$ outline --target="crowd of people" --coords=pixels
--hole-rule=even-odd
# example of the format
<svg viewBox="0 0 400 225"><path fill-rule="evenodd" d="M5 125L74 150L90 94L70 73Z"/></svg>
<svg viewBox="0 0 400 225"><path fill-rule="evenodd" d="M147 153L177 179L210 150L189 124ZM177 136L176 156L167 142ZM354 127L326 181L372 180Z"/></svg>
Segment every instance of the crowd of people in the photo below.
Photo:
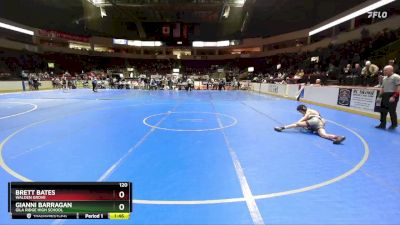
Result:
<svg viewBox="0 0 400 225"><path fill-rule="evenodd" d="M253 80L256 76L259 82L280 82L288 77L288 82L297 82L312 83L319 79L325 84L331 79L335 84L344 85L353 85L374 86L380 83L383 72L383 67L386 63L379 65L375 64L369 60L375 51L391 43L400 39L400 28L396 30L391 30L385 29L375 34L371 34L366 28L361 31L361 39L352 40L342 44L336 44L334 39L327 48L321 48L312 52L288 53L271 56L265 59L266 65L260 67L256 67L256 73L253 74ZM389 63L394 66L395 72L399 72L399 62L392 58ZM310 59L315 56L314 62ZM276 65L280 65L279 70Z"/></svg>
<svg viewBox="0 0 400 225"><path fill-rule="evenodd" d="M364 86L378 86L382 83L383 75L383 69L381 69L375 64L370 61L366 61L362 67L359 63L355 63L353 68L352 64L348 64L343 68L339 71L335 71L337 74L337 80L335 80L334 84L343 85L348 85L355 86L359 85ZM298 69L294 74L290 74L284 71L282 72L277 72L276 76L266 73L261 80L259 75L254 77L253 81L257 82L268 83L290 84L299 83L314 84L317 80L321 81L321 85L326 85L330 76L331 71L335 70L334 68L330 68L327 72L317 70L311 73L306 74L303 69ZM395 64L395 60L390 59L387 64L393 66L394 71L398 72L399 67Z"/></svg>
<svg viewBox="0 0 400 225"><path fill-rule="evenodd" d="M125 78L122 73L114 73L110 74L104 73L97 73L91 72L78 75L72 75L67 72L59 76L56 76L51 78L53 89L75 89L78 87L88 88L92 87L93 91L97 91L99 89L131 89L154 90L186 90L191 91L195 89L220 90L233 89L237 90L242 88L242 84L235 78L228 83L225 78L218 79L210 78L203 80L196 80L191 76L184 77L180 76L163 76L159 75L150 77L146 76L142 76L138 78Z"/></svg>

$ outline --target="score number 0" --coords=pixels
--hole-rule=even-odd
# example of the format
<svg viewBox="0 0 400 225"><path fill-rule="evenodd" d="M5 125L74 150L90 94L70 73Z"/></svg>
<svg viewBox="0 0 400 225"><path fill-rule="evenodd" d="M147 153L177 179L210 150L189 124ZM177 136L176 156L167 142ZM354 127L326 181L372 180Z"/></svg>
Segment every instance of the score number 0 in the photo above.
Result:
<svg viewBox="0 0 400 225"><path fill-rule="evenodd" d="M125 197L125 193L124 191L120 191L118 194L119 198L123 199ZM123 204L119 204L119 210L123 211L125 209L125 205ZM122 188L128 187L128 183L119 183L120 187L124 187Z"/></svg>

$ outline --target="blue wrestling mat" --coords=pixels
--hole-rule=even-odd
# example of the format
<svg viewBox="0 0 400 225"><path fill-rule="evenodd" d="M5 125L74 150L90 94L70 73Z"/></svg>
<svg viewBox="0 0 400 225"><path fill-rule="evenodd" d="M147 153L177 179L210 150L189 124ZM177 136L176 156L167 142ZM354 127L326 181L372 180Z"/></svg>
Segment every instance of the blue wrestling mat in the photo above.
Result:
<svg viewBox="0 0 400 225"><path fill-rule="evenodd" d="M60 90L19 93L0 95L0 200L0 224L219 224L340 224L400 224L400 131L384 131L373 129L379 121L361 116L311 105L309 107L320 111L327 121L326 131L348 137L341 145L334 145L329 141L310 133L295 129L277 133L272 127L297 121L301 116L296 110L298 102L242 91L195 91L191 92L163 91L103 90L97 93L80 89L66 92ZM7 210L7 184L12 181L133 181L133 210L130 220L121 221L97 220L11 220Z"/></svg>

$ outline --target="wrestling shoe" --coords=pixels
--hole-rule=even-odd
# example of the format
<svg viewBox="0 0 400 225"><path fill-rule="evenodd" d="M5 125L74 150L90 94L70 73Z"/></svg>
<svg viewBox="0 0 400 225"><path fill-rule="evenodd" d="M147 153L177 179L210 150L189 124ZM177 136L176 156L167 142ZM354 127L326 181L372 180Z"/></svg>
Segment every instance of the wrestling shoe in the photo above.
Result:
<svg viewBox="0 0 400 225"><path fill-rule="evenodd" d="M339 144L345 140L347 138L343 136L338 136L333 142L333 144Z"/></svg>

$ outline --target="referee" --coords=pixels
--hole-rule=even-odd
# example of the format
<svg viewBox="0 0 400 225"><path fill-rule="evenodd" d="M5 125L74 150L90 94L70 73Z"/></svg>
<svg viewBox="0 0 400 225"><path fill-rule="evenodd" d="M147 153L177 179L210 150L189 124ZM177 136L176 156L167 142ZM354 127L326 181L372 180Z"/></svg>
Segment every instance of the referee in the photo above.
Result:
<svg viewBox="0 0 400 225"><path fill-rule="evenodd" d="M390 113L390 117L392 123L389 129L394 130L397 126L397 117L396 110L397 104L399 100L400 84L400 75L393 73L393 66L389 65L384 68L384 74L385 76L382 83L381 94L382 99L381 103L380 116L380 125L376 126L376 128L381 129L386 129L386 122L387 114Z"/></svg>

